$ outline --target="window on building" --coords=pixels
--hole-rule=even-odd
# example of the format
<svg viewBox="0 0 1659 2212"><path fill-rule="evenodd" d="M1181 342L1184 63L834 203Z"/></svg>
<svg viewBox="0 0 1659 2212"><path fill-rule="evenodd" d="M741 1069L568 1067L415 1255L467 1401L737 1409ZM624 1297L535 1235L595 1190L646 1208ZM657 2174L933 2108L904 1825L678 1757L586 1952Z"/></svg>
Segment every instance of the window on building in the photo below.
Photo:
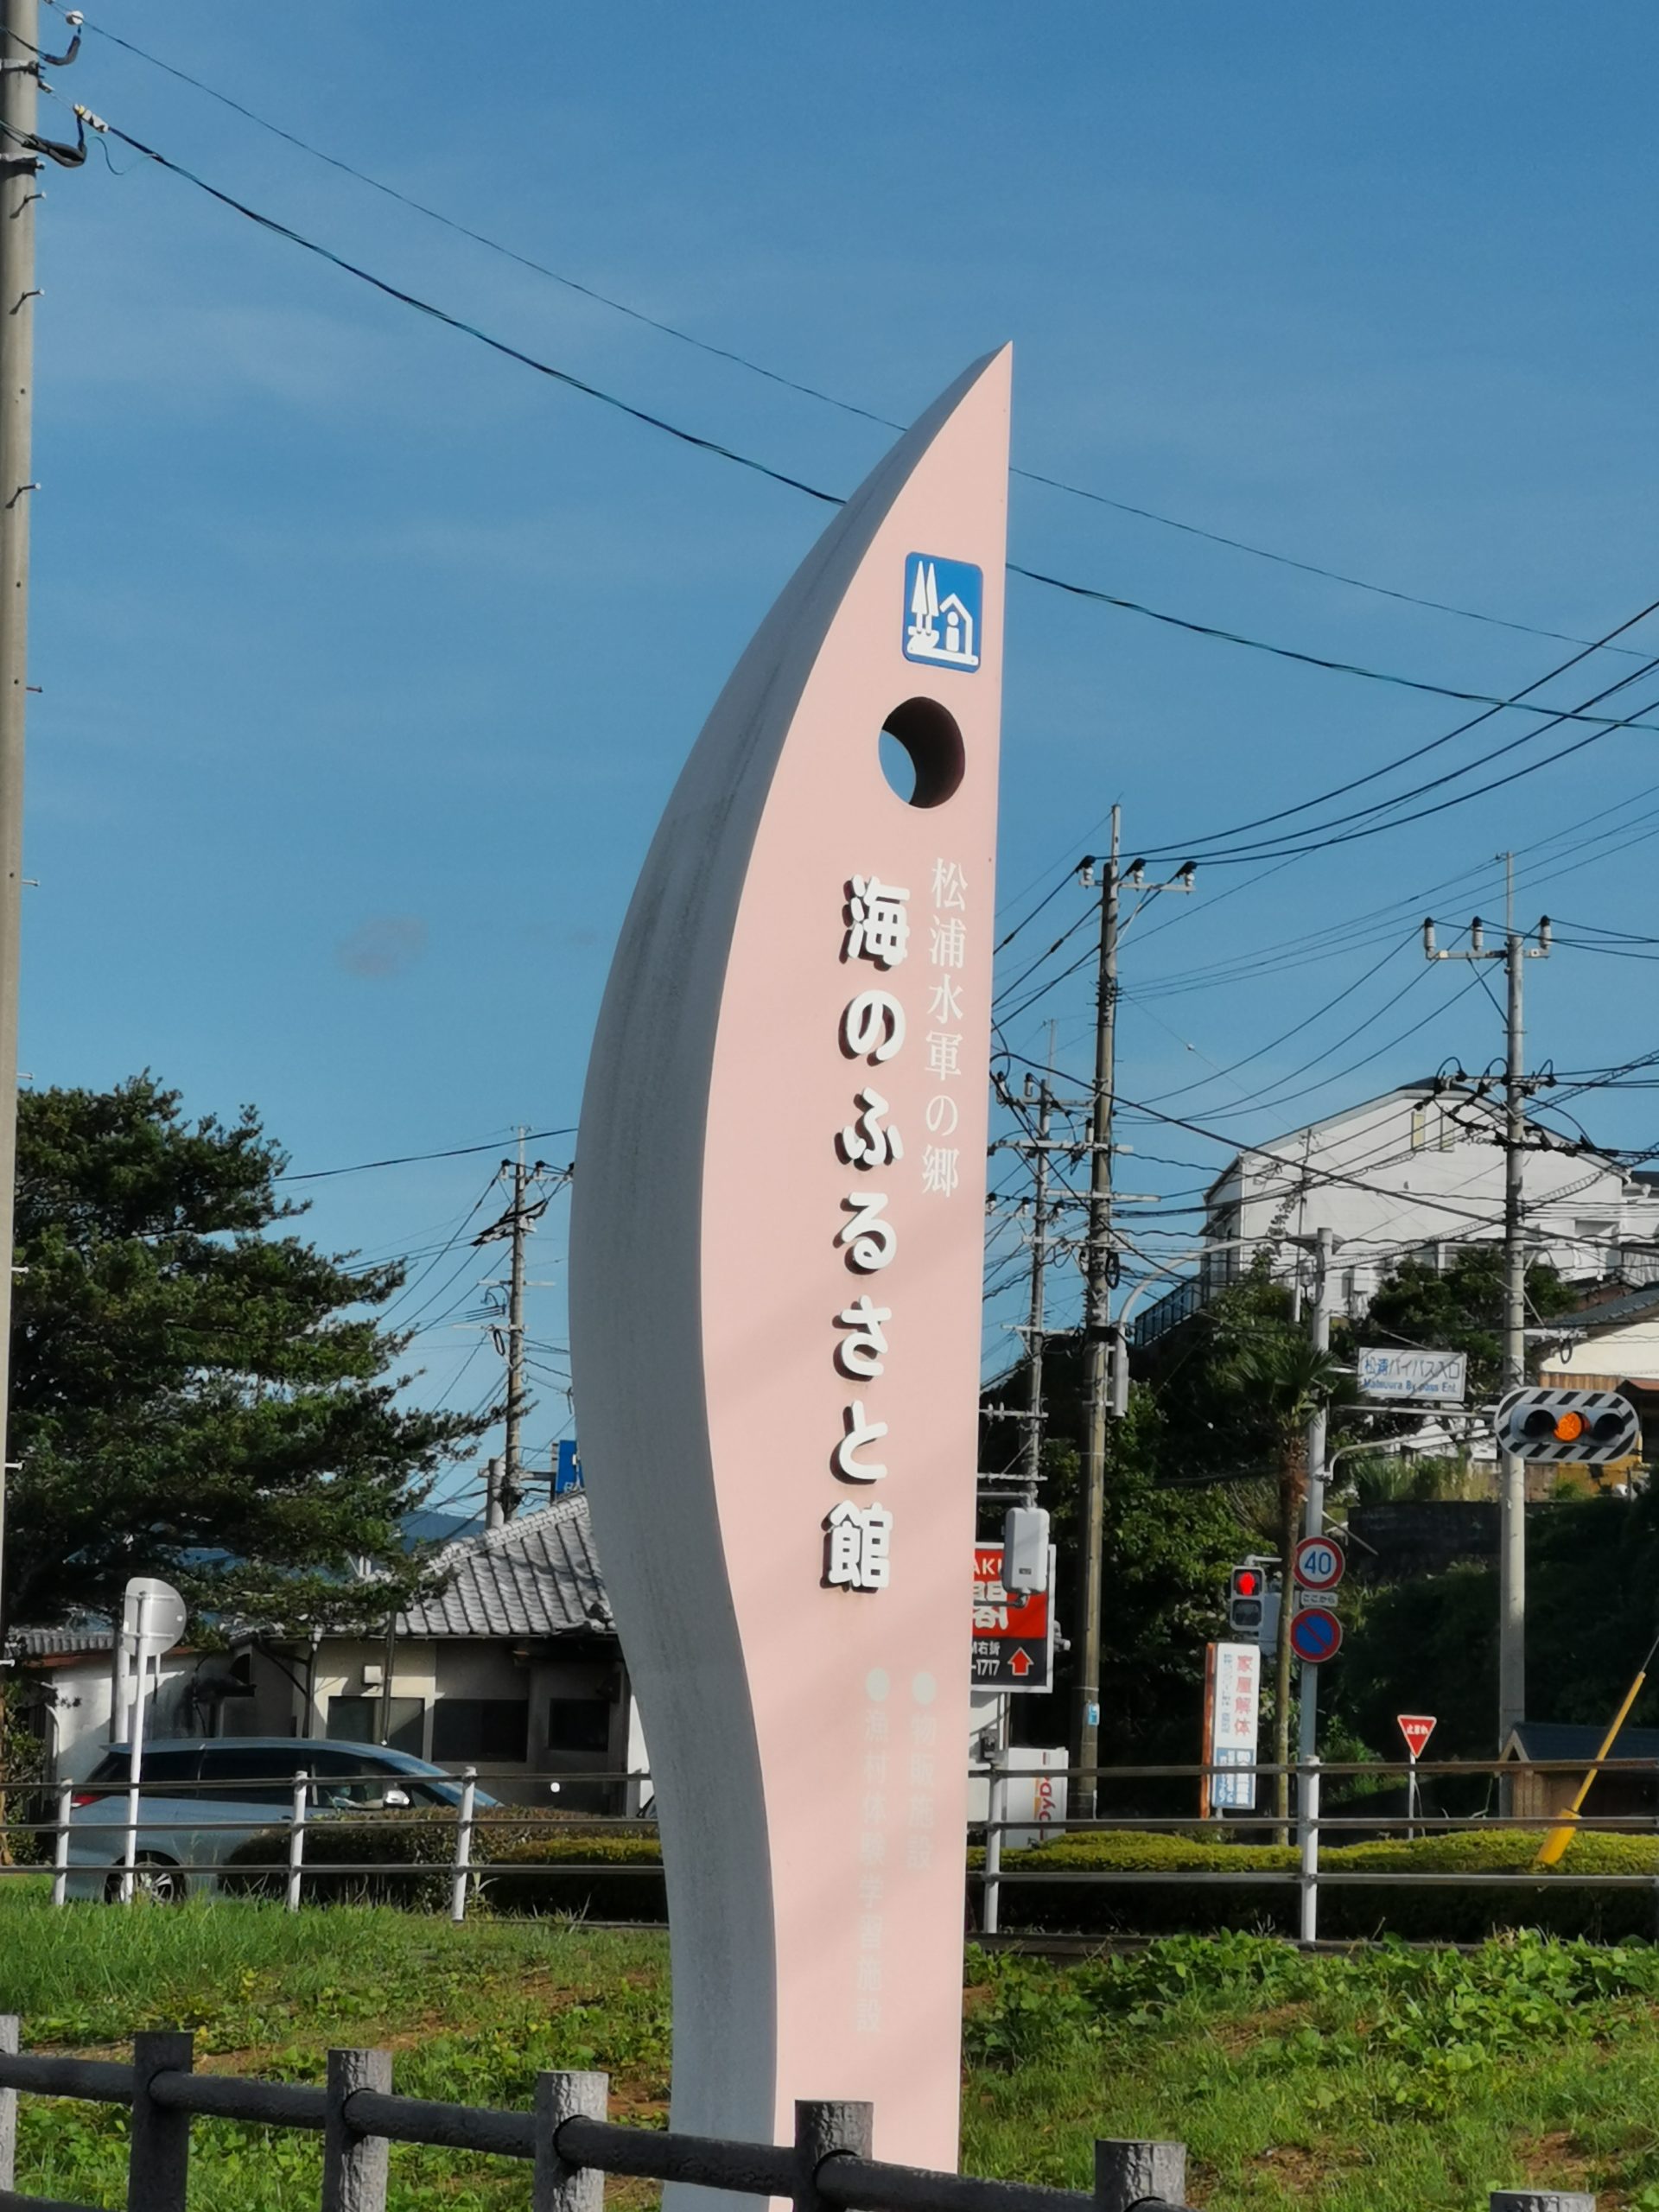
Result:
<svg viewBox="0 0 1659 2212"><path fill-rule="evenodd" d="M609 1747L611 1707L605 1697L552 1697L549 1700L548 1750L556 1751L605 1752Z"/></svg>
<svg viewBox="0 0 1659 2212"><path fill-rule="evenodd" d="M441 1697L435 1705L433 1717L432 1758L440 1763L485 1760L523 1762L528 1758L529 1699L473 1699Z"/></svg>
<svg viewBox="0 0 1659 2212"><path fill-rule="evenodd" d="M382 1700L378 1695L335 1696L329 1699L327 1712L327 1734L334 1740L369 1744L379 1742ZM390 1700L386 1740L390 1746L417 1757L423 1756L424 1701L418 1698L393 1696Z"/></svg>

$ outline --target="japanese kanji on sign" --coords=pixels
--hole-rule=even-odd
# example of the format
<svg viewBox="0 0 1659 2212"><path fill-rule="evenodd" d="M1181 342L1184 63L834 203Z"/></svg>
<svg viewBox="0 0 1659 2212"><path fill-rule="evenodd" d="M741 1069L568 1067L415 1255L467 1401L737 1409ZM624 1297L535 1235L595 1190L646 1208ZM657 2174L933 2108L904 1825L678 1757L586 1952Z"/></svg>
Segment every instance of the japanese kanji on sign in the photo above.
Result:
<svg viewBox="0 0 1659 2212"><path fill-rule="evenodd" d="M1003 1548L996 1544L976 1546L973 1556L973 1631L971 1673L974 1691L1046 1691L1052 1687L1054 1621L1051 1594L1053 1578L1052 1564L1046 1588L1027 1592L1007 1590L1002 1580Z"/></svg>
<svg viewBox="0 0 1659 2212"><path fill-rule="evenodd" d="M798 2096L874 2101L878 2156L936 2168L955 2164L959 2116L963 1883L973 1620L963 1585L973 1546L1005 537L1008 359L998 354L962 378L840 510L766 618L708 718L646 856L606 988L582 1112L571 1251L572 1368L594 1533L645 1732L662 1832L674 1961L674 2128L752 2140L791 2140ZM1046 1665L1046 1635L1018 1664Z"/></svg>

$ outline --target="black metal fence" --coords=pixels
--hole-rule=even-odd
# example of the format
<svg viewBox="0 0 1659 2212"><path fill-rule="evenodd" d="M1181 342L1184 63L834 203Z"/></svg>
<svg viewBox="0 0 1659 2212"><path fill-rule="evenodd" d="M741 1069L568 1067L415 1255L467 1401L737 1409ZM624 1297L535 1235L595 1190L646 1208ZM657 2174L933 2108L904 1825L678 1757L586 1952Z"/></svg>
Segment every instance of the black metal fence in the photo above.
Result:
<svg viewBox="0 0 1659 2212"><path fill-rule="evenodd" d="M29 2194L15 2187L18 2093L120 2105L130 2108L126 2212L188 2212L192 2121L200 2116L322 2135L321 2212L386 2212L391 2144L414 2144L491 2155L530 2164L532 2212L603 2212L604 2177L614 2174L788 2201L798 2212L1185 2212L1186 2149L1179 2143L1097 2139L1092 2195L912 2167L873 2158L874 2107L849 2101L798 2101L793 2143L779 2146L612 2124L607 2118L609 2078L601 2073L543 2073L529 2112L456 2105L394 2094L391 2052L332 2049L322 2088L194 2073L192 2035L167 2030L137 2036L130 2063L19 2051L19 2019L0 2015L0 2212L92 2212L93 2209ZM1596 2197L1585 2192L1491 2191L1490 2212L1595 2212Z"/></svg>

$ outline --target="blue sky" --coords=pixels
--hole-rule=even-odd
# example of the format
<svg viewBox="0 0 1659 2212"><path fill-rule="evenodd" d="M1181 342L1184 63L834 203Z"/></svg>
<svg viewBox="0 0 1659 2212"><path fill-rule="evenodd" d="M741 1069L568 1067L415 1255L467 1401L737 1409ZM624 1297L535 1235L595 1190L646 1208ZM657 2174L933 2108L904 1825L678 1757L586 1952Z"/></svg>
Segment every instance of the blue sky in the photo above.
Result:
<svg viewBox="0 0 1659 2212"><path fill-rule="evenodd" d="M194 0L99 0L91 19L499 241L702 337L902 421L988 346L1016 343L1015 460L1100 493L1357 575L1547 629L1594 638L1655 596L1651 85L1659 21L1637 6L1112 7L702 8L226 8ZM572 1124L607 956L658 809L719 683L824 518L809 500L668 441L395 306L117 147L48 182L41 232L35 624L23 1064L38 1082L109 1083L148 1065L205 1110L256 1102L304 1171ZM1656 737L1625 732L1470 806L1278 869L1203 868L1197 896L1147 915L1126 950L1121 1087L1226 1134L1264 1137L1458 1056L1478 1066L1497 1047L1497 1018L1461 969L1413 976L1417 894L1447 878L1446 918L1497 912L1494 852L1530 846L1521 906L1650 931ZM1209 641L1014 580L1010 599L1001 883L1045 889L1121 799L1129 849L1175 848L1342 781L1453 726L1452 702ZM588 380L832 489L849 489L882 450L884 432L677 343L431 225L92 35L59 90L266 212ZM1507 696L1566 657L1567 645L1393 601L1016 481L1013 557L1196 620L1459 690ZM313 1232L335 1247L430 1253L484 1192L490 1154L314 1183ZM1536 1053L1584 1068L1644 1048L1648 965L1565 948L1529 972ZM424 1314L426 1388L471 1405L490 1383L466 1273ZM1086 976L1010 1025L1010 1044L1084 1065ZM1393 906L1319 963L1202 982L1206 968ZM561 1200L533 1262L538 1341L563 1344ZM1584 1102L1605 1141L1648 1142L1647 1092ZM1012 976L1081 909L1069 889L1008 950ZM1142 1148L1218 1167L1220 1144L1141 1131ZM1543 697L1570 703L1634 664L1603 658ZM1230 1080L1219 1073L1351 986L1330 1013ZM1527 726L1509 715L1431 762L1451 766ZM550 1374L530 1433L541 1445L565 1417ZM1134 1187L1189 1192L1201 1176L1147 1165ZM1335 1049L1409 981L1401 1006Z"/></svg>

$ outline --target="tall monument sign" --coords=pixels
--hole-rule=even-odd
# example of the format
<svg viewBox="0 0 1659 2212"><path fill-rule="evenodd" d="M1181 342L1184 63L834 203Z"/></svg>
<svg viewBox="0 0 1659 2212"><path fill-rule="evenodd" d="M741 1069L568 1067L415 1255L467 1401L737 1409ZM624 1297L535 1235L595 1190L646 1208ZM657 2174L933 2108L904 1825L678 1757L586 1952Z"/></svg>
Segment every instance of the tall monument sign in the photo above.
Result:
<svg viewBox="0 0 1659 2212"><path fill-rule="evenodd" d="M690 757L645 861L611 971L582 1107L573 1222L571 1340L585 1473L603 1567L645 1726L665 1853L673 1965L674 2127L787 2142L797 2097L872 2101L878 2157L953 2167L957 2148L968 1709L1010 356L1006 349L971 368L897 445L828 527L745 652Z"/></svg>

